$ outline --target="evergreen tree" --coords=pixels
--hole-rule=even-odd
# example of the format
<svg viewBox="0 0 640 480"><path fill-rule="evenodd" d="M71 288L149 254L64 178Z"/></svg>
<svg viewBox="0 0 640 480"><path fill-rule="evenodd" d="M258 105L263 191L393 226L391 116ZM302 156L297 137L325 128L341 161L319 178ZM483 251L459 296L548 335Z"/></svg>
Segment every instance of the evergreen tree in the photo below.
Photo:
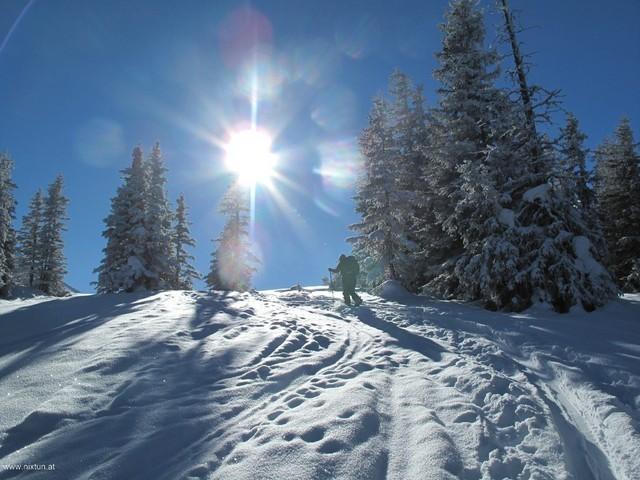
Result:
<svg viewBox="0 0 640 480"><path fill-rule="evenodd" d="M617 294L617 290L607 269L602 265L600 255L590 240L592 233L582 215L553 183L549 182L530 189L523 196L517 216L520 236L520 274L523 280L521 292L524 299L544 301L552 304L557 311L566 313L574 304L580 304L588 311L602 305Z"/></svg>
<svg viewBox="0 0 640 480"><path fill-rule="evenodd" d="M98 275L97 290L101 293L124 291L130 292L150 288L158 284L158 276L156 272L152 272L147 269L148 251L147 211L148 189L147 175L143 159L143 153L141 147L135 147L132 155L133 159L130 167L122 171L123 181L111 203L111 212L105 220L106 228L102 234L107 240L103 259L100 265L95 271Z"/></svg>
<svg viewBox="0 0 640 480"><path fill-rule="evenodd" d="M404 225L402 241L399 245L402 249L399 256L402 260L399 263L400 270L399 275L404 286L415 292L423 283L423 273L425 265L424 257L421 253L420 237L421 223L420 218L427 214L424 200L429 191L421 178L427 163L426 150L427 138L427 116L425 111L422 86L414 87L408 76L397 70L391 74L389 90L390 98L390 127L393 144L392 150L393 156L391 160L397 170L396 177L396 187L400 200L396 214Z"/></svg>
<svg viewBox="0 0 640 480"><path fill-rule="evenodd" d="M548 139L537 133L536 118L549 118L544 109L553 106L557 92L547 92L547 96L536 103L543 109L541 114L534 111L533 99L536 93L546 91L539 86L530 87L527 81L526 70L516 37L513 17L508 8L506 0L500 0L513 56L519 86L520 106L520 115L514 118L515 136L521 138L520 146L514 153L523 167L522 171L509 182L509 194L516 221L518 251L516 283L513 299L504 308L523 309L536 300L550 303L558 312L567 312L574 304L580 304L589 311L603 304L618 293L610 274L602 264L602 252L591 240L597 236L589 225L582 210L576 207L555 174L558 161Z"/></svg>
<svg viewBox="0 0 640 480"><path fill-rule="evenodd" d="M174 269L173 288L189 290L193 288L193 280L201 277L192 265L194 257L186 251L186 247L195 247L195 242L191 236L190 229L190 223L187 217L187 208L185 204L184 196L181 194L178 198L177 203L173 241L174 258L173 261Z"/></svg>
<svg viewBox="0 0 640 480"><path fill-rule="evenodd" d="M509 184L518 169L517 157L513 154L515 139L510 130L513 124L513 108L503 91L494 91L495 97L493 102L487 106L487 144L482 151L481 157L475 161L466 160L459 169L461 177L461 199L455 207L458 231L465 251L456 259L452 277L454 281L447 284L456 287L454 296L468 300L480 300L489 309L524 309L517 292L520 287L518 273L518 238L512 205Z"/></svg>
<svg viewBox="0 0 640 480"><path fill-rule="evenodd" d="M429 162L424 164L424 181L430 189L428 208L431 212L429 222L424 225L422 242L429 265L427 274L428 290L446 296L458 296L468 288L461 285L456 269L465 269L457 262L468 261L470 244L480 244L488 233L487 222L495 226L499 199L494 177L495 170L488 162L498 155L489 156L492 143L506 132L496 130L497 101L503 100L500 91L494 87L494 80L498 76L496 53L485 48L483 17L473 0L459 0L452 2L445 18L446 22L442 27L444 34L442 49L437 55L440 64L434 75L440 82L438 106L430 114Z"/></svg>
<svg viewBox="0 0 640 480"><path fill-rule="evenodd" d="M408 76L399 70L395 70L390 77L389 86L390 101L389 106L389 128L393 143L391 148L393 153L392 163L396 164L398 188L405 192L411 204L415 204L415 199L410 197L412 192L417 190L416 185L419 181L419 177L422 155L416 143L419 138L419 128L424 126L424 113L422 109L422 92L420 88L414 89Z"/></svg>
<svg viewBox="0 0 640 480"><path fill-rule="evenodd" d="M588 153L583 144L587 136L580 130L578 120L572 113L567 114L566 126L561 131L559 142L560 150L561 170L559 174L565 189L574 204L584 212L586 216L591 216L594 200L594 194L589 185L591 181L590 175L586 167L586 160Z"/></svg>
<svg viewBox="0 0 640 480"><path fill-rule="evenodd" d="M574 115L568 113L565 127L561 129L561 134L558 142L559 146L559 171L555 174L560 178L559 182L572 205L579 210L589 230L588 235L593 247L597 253L597 257L604 260L608 256L606 243L596 209L595 193L592 187L594 181L593 174L586 168L586 162L589 151L584 146L586 135L580 130L578 121Z"/></svg>
<svg viewBox="0 0 640 480"><path fill-rule="evenodd" d="M98 279L95 283L96 287L98 293L111 293L118 292L121 288L121 273L128 262L124 250L125 233L124 216L125 211L124 204L124 196L123 187L120 187L115 197L111 198L111 212L104 220L106 227L101 235L107 240L105 248L103 250L103 257L99 266L93 272L98 274Z"/></svg>
<svg viewBox="0 0 640 480"><path fill-rule="evenodd" d="M66 211L69 200L63 194L63 178L60 174L49 187L44 202L44 206L42 226L40 233L40 267L38 283L38 288L47 295L64 295L67 291L63 278L66 273L66 261L64 255L64 243L62 235L65 230Z"/></svg>
<svg viewBox="0 0 640 480"><path fill-rule="evenodd" d="M18 233L18 262L19 282L24 285L32 288L36 287L41 275L40 269L42 264L42 244L40 236L43 230L44 212L45 205L43 199L42 191L38 190L30 202L28 213L23 217L20 231Z"/></svg>
<svg viewBox="0 0 640 480"><path fill-rule="evenodd" d="M251 251L248 237L249 211L247 192L241 185L234 183L223 198L221 202L219 211L227 218L222 234L216 241L218 245L212 255L210 272L207 277L207 284L211 289L224 290L245 291L249 289L257 260Z"/></svg>
<svg viewBox="0 0 640 480"><path fill-rule="evenodd" d="M14 256L16 239L13 224L15 217L15 212L16 202L14 198L13 191L16 187L12 180L13 162L6 153L0 153L0 297L7 298L11 293L11 288L14 282L15 261Z"/></svg>
<svg viewBox="0 0 640 480"><path fill-rule="evenodd" d="M427 272L430 263L428 253L431 242L429 234L433 232L436 224L433 208L432 208L434 196L431 184L424 179L429 176L433 163L431 143L432 139L432 119L430 113L424 109L425 102L421 85L412 92L412 114L413 119L411 129L413 140L413 164L416 168L410 189L413 197L410 205L412 216L409 226L408 239L415 244L410 254L413 266L410 277L410 281L405 283L409 290L418 292L427 282Z"/></svg>
<svg viewBox="0 0 640 480"><path fill-rule="evenodd" d="M403 164L398 157L397 145L394 141L390 120L389 104L382 98L374 100L373 108L369 116L369 125L360 136L360 145L364 160L364 171L357 185L356 202L356 210L361 216L361 222L350 227L359 234L349 240L354 246L357 256L363 259L365 268L371 273L379 273L378 277L370 279L372 283L378 283L385 279L400 280L411 262L407 254L413 247L407 235L407 191L401 188Z"/></svg>
<svg viewBox="0 0 640 480"><path fill-rule="evenodd" d="M606 142L597 149L596 154L597 163L596 190L598 210L609 252L608 263L619 286L628 292L640 291L640 283L638 279L640 256L640 158L636 150L632 130L628 119L623 119L616 131L614 139Z"/></svg>
<svg viewBox="0 0 640 480"><path fill-rule="evenodd" d="M172 222L173 218L166 191L166 172L159 143L156 143L148 160L145 164L148 185L146 202L145 224L147 231L145 267L148 273L148 289L166 288L172 283L173 279L171 274L174 270L172 250Z"/></svg>

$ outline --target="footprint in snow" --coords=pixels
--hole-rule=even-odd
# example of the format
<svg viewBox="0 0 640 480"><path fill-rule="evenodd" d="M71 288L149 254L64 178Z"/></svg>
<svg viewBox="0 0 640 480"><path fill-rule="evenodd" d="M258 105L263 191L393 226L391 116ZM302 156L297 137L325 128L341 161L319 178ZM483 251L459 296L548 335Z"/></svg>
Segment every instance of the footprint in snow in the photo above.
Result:
<svg viewBox="0 0 640 480"><path fill-rule="evenodd" d="M277 410L273 412L272 412L267 415L267 419L271 421L272 421L278 418L284 411L282 410Z"/></svg>
<svg viewBox="0 0 640 480"><path fill-rule="evenodd" d="M325 454L331 454L339 452L348 448L348 446L343 442L339 440L328 440L319 446L318 451Z"/></svg>
<svg viewBox="0 0 640 480"><path fill-rule="evenodd" d="M283 425L287 424L290 420L290 417L286 416L282 417L281 417L275 422L279 425Z"/></svg>
<svg viewBox="0 0 640 480"><path fill-rule="evenodd" d="M315 426L301 434L300 437L306 442L311 443L319 441L323 439L325 434L325 428L320 426Z"/></svg>
<svg viewBox="0 0 640 480"><path fill-rule="evenodd" d="M257 428L255 427L249 431L244 433L241 437L242 441L246 441L245 442L250 439L256 434L257 430Z"/></svg>
<svg viewBox="0 0 640 480"><path fill-rule="evenodd" d="M265 380L266 379L267 379L271 371L271 370L268 366L264 365L261 365L257 370L257 372L261 379Z"/></svg>
<svg viewBox="0 0 640 480"><path fill-rule="evenodd" d="M304 400L301 398L298 397L291 400L287 403L287 406L291 409L295 408L301 404L302 404Z"/></svg>
<svg viewBox="0 0 640 480"><path fill-rule="evenodd" d="M476 413L472 411L466 411L468 412L464 412L456 417L453 421L455 423L472 423L476 421L477 417Z"/></svg>

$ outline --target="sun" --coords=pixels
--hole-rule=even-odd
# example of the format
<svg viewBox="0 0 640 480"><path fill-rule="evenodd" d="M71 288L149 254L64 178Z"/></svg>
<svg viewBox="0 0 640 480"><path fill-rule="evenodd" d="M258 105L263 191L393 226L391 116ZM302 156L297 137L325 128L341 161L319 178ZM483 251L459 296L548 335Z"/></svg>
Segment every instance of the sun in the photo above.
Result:
<svg viewBox="0 0 640 480"><path fill-rule="evenodd" d="M268 184L274 173L275 161L276 157L271 150L272 142L271 136L266 132L254 129L250 129L237 132L231 135L229 141L224 148L226 153L225 160L227 168L238 175L240 182L246 185L254 186L257 183Z"/></svg>

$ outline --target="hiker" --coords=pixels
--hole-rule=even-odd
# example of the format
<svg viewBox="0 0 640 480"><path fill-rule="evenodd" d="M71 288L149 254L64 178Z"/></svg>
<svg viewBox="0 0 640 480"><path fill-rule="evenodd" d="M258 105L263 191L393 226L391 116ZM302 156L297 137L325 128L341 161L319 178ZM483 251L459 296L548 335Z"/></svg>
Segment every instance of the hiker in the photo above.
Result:
<svg viewBox="0 0 640 480"><path fill-rule="evenodd" d="M362 303L362 299L355 292L357 277L359 273L359 266L357 261L354 256L347 256L343 254L339 258L339 264L334 268L329 268L329 271L333 273L340 273L342 278L342 285L344 300L347 305L351 305L351 299L352 297L356 307Z"/></svg>

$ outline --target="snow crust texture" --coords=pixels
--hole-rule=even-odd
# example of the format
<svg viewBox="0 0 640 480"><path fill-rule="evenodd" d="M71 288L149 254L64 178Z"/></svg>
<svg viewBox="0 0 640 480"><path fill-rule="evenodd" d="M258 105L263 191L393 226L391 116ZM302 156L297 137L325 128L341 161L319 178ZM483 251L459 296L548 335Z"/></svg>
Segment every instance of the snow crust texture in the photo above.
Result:
<svg viewBox="0 0 640 480"><path fill-rule="evenodd" d="M347 308L322 289L207 295L188 291L31 299L0 303L0 478L85 479L145 478L154 479L505 479L640 479L640 296L628 296L594 313L576 312L560 316L541 308L510 315L493 313L470 306L403 295L395 301L365 295L365 307ZM56 464L56 471L2 471L8 464Z"/></svg>

